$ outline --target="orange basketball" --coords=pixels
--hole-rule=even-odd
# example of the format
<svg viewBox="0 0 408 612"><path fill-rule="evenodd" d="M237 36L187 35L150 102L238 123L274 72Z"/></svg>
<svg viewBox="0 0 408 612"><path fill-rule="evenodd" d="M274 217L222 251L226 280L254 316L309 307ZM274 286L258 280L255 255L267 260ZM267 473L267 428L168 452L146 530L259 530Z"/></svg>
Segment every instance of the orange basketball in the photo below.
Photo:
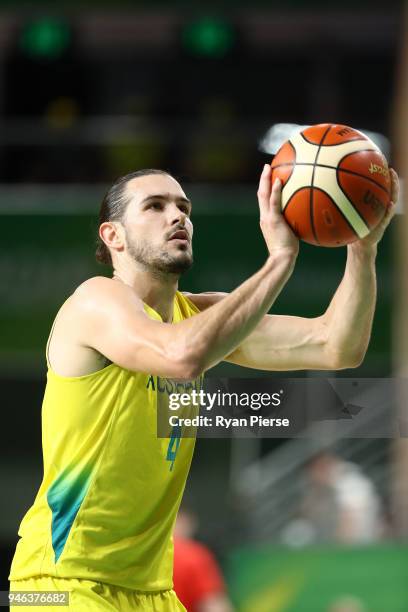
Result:
<svg viewBox="0 0 408 612"><path fill-rule="evenodd" d="M341 246L367 236L381 221L390 202L391 182L387 161L377 146L364 134L350 127L336 124L319 124L308 128L292 137L282 145L272 162L272 181L279 177L282 182L282 211L288 223L299 238L311 244L329 247Z"/></svg>

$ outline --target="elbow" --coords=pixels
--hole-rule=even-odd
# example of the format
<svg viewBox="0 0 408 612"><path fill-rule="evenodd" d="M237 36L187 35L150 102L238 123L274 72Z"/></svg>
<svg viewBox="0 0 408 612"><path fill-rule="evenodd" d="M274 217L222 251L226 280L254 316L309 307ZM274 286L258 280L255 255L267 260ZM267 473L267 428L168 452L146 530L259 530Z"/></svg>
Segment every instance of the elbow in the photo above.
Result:
<svg viewBox="0 0 408 612"><path fill-rule="evenodd" d="M366 351L357 351L350 353L343 352L329 351L328 356L328 361L330 365L330 369L335 370L354 369L359 367L363 363Z"/></svg>
<svg viewBox="0 0 408 612"><path fill-rule="evenodd" d="M198 362L187 360L182 359L178 365L176 377L182 380L188 380L186 381L194 380L200 376L204 373L204 369Z"/></svg>
<svg viewBox="0 0 408 612"><path fill-rule="evenodd" d="M363 362L365 357L366 351L365 351L355 354L351 360L351 365L347 366L350 368L356 368L360 366Z"/></svg>
<svg viewBox="0 0 408 612"><path fill-rule="evenodd" d="M174 371L173 376L178 379L185 380L194 380L204 373L204 364L197 351L186 345L178 345L170 348L167 357L169 363Z"/></svg>

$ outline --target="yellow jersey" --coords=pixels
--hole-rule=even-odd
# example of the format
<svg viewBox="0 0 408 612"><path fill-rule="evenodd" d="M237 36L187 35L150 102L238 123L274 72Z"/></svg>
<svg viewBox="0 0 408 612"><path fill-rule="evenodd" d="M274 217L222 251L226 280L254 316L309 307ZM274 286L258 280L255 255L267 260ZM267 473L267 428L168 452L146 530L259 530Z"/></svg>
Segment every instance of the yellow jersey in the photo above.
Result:
<svg viewBox="0 0 408 612"><path fill-rule="evenodd" d="M36 498L20 525L18 542L10 573L10 581L44 575L63 578L81 578L147 592L172 589L173 559L172 531L193 455L195 438L180 438L180 429L176 426L166 439L157 436L157 412L161 405L168 404L168 394L201 390L202 376L193 381L178 382L141 372L131 372L113 363L103 369L84 376L68 377L57 375L48 364L47 382L42 409L42 432L44 476ZM175 296L173 324L200 312L188 298L178 291ZM161 320L160 315L145 304L145 312L152 318Z"/></svg>

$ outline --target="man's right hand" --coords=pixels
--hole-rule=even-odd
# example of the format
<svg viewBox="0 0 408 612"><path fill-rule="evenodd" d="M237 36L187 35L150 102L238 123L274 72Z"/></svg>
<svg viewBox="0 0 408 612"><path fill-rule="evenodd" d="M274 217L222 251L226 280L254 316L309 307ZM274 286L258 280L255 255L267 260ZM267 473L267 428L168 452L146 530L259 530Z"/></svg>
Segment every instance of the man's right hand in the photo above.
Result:
<svg viewBox="0 0 408 612"><path fill-rule="evenodd" d="M289 254L296 256L299 250L299 241L294 233L286 221L281 211L281 197L282 185L279 179L276 179L273 186L271 182L271 166L266 163L260 177L259 188L257 193L260 211L260 225L268 250L271 255L281 251L285 251Z"/></svg>

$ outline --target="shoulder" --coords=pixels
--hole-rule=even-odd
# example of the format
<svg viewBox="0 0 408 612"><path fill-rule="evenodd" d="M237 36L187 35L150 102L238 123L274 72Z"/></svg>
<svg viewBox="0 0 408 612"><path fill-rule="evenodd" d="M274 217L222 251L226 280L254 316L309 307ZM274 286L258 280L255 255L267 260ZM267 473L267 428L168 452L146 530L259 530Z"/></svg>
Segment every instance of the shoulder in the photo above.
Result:
<svg viewBox="0 0 408 612"><path fill-rule="evenodd" d="M100 276L96 276L86 280L80 285L76 289L69 300L71 310L84 313L101 312L107 310L116 309L116 307L138 307L141 311L143 308L142 301L132 289L130 286L107 277Z"/></svg>
<svg viewBox="0 0 408 612"><path fill-rule="evenodd" d="M101 296L106 297L113 295L123 295L132 296L136 299L139 299L131 287L114 279L102 276L96 276L88 279L78 286L72 297L80 300L93 299L99 299Z"/></svg>
<svg viewBox="0 0 408 612"><path fill-rule="evenodd" d="M75 291L73 295L82 297L89 296L103 292L114 290L115 286L120 284L110 278L103 276L96 276L88 279L79 285Z"/></svg>
<svg viewBox="0 0 408 612"><path fill-rule="evenodd" d="M229 294L225 292L205 292L197 294L186 292L180 292L187 298L201 311L215 304L221 300Z"/></svg>

